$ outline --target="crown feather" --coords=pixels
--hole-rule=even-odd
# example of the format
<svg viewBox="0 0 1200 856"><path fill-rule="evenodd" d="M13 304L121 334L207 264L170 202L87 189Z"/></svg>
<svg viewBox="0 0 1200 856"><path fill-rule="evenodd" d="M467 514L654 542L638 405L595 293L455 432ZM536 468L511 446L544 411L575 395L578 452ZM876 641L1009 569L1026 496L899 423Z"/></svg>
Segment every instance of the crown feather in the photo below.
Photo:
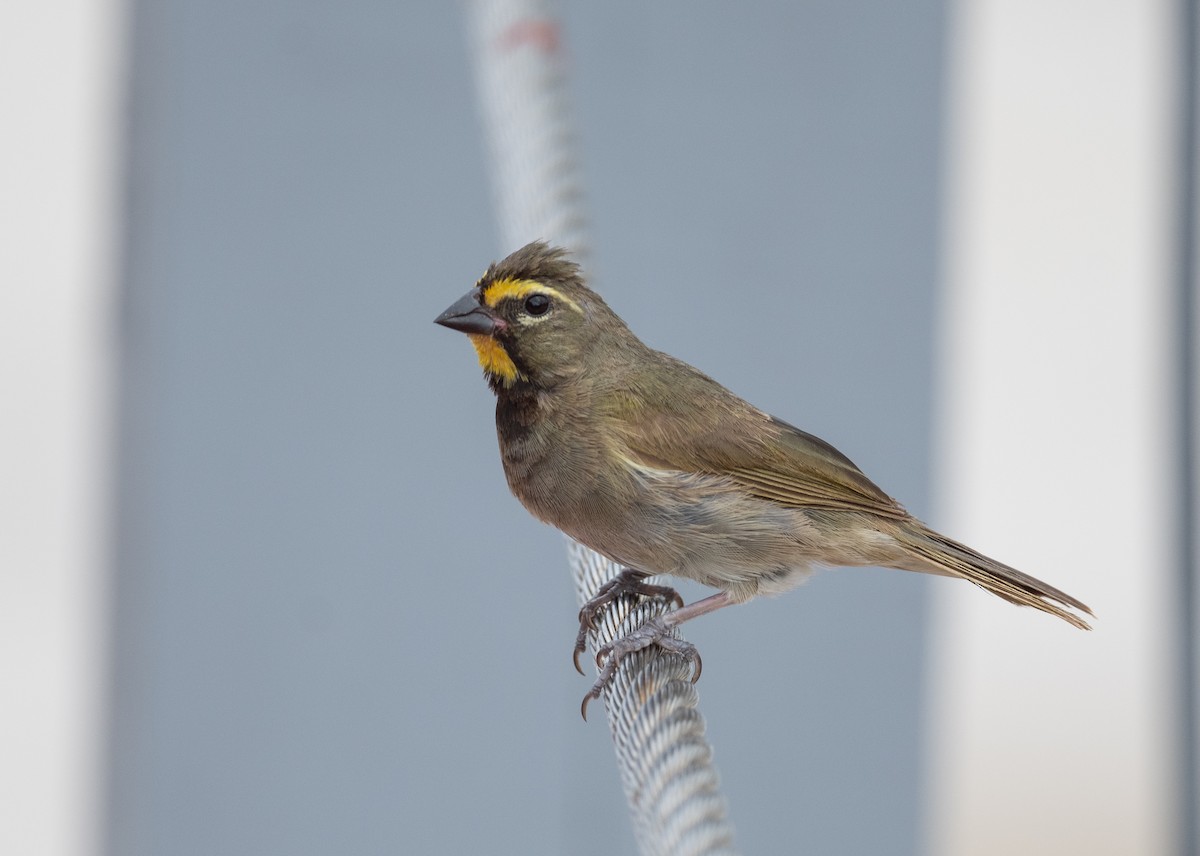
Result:
<svg viewBox="0 0 1200 856"><path fill-rule="evenodd" d="M575 287L584 287L579 265L568 257L568 251L539 240L532 242L517 250L502 260L492 263L476 285L482 288L492 282L506 279L515 280L531 280L568 285Z"/></svg>

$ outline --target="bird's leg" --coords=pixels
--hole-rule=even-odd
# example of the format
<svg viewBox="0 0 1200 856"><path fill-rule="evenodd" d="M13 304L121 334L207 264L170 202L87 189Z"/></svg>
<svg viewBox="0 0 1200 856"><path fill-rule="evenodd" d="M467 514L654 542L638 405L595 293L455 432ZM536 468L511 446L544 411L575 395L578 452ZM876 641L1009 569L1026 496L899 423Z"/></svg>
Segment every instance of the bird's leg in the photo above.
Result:
<svg viewBox="0 0 1200 856"><path fill-rule="evenodd" d="M701 675L702 661L694 644L669 635L674 628L687 621L731 604L732 600L728 592L723 591L651 619L630 633L601 648L598 652L596 659L600 672L598 679L583 699L581 711L585 720L587 707L590 700L599 698L601 693L613 679L620 661L626 656L655 644L667 651L687 658L694 667L692 682L696 682Z"/></svg>
<svg viewBox="0 0 1200 856"><path fill-rule="evenodd" d="M650 574L629 568L625 568L600 588L595 595L584 604L579 613L580 625L573 654L573 660L575 667L581 674L585 674L579 663L579 655L585 651L588 632L595 628L597 621L605 608L622 595L629 594L647 597L659 597L674 601L677 607L683 608L683 599L672 587L649 584L644 581Z"/></svg>

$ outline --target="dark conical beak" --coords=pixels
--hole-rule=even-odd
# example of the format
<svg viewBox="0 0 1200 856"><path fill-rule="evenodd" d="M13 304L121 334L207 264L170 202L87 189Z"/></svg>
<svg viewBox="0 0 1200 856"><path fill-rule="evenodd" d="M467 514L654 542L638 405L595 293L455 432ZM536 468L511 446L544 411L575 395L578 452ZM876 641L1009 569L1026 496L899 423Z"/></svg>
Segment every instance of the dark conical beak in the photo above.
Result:
<svg viewBox="0 0 1200 856"><path fill-rule="evenodd" d="M477 288L469 292L434 319L434 323L465 333L479 335L491 335L496 328L498 320L487 307L480 302L481 291Z"/></svg>

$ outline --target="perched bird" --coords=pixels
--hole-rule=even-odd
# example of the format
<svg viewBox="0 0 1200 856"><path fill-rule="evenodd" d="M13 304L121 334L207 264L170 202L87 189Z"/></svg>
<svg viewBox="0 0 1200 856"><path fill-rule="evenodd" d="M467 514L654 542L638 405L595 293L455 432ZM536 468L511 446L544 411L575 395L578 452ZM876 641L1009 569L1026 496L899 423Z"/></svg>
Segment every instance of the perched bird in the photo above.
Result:
<svg viewBox="0 0 1200 856"><path fill-rule="evenodd" d="M1076 598L930 529L874 484L848 458L826 442L752 406L692 366L644 345L584 280L564 251L535 241L490 266L472 290L436 318L436 323L468 334L497 402L496 419L501 458L510 489L531 513L625 568L581 610L575 667L588 630L610 601L625 593L673 598L679 607L656 618L599 652L600 678L583 701L598 697L624 655L656 643L693 659L698 677L700 662L694 647L669 635L677 624L727 605L784 592L804 580L814 566L879 566L962 578L1014 604L1035 607L1084 630L1090 627L1074 611L1091 615L1091 610ZM646 584L647 575L681 576L720 590L685 607L673 589Z"/></svg>

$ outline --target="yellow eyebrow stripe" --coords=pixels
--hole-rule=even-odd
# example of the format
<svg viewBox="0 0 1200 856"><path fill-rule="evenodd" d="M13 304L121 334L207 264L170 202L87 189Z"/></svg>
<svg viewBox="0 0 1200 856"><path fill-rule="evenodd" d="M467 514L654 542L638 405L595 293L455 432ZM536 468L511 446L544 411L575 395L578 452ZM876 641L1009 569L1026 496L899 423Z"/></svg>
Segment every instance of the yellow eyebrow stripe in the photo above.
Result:
<svg viewBox="0 0 1200 856"><path fill-rule="evenodd" d="M484 303L490 308L494 308L503 300L507 298L520 299L534 293L544 294L557 300L568 306L578 313L583 314L583 310L577 302L558 290L534 280L505 278L497 280L487 285L483 292Z"/></svg>

